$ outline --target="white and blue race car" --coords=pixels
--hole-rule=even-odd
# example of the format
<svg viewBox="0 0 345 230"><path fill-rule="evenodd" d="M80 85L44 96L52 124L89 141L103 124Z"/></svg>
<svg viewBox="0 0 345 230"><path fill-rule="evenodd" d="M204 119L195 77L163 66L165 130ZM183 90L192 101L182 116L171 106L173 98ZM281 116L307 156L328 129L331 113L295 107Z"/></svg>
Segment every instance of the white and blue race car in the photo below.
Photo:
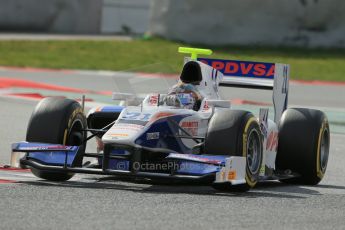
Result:
<svg viewBox="0 0 345 230"><path fill-rule="evenodd" d="M43 99L35 108L28 124L26 141L12 144L12 156L19 156L18 152L24 153L18 161L21 167L30 168L33 174L46 180L63 181L70 179L75 173L84 173L153 179L158 178L167 181L183 180L205 182L220 190L245 191L255 186L258 182L268 180L279 180L283 182L315 185L319 183L325 174L329 154L330 132L326 115L321 111L303 108L287 108L289 81L289 66L284 64L198 58L197 54L210 54L211 50L180 48L181 52L193 54L190 58L186 58L180 78L181 82L198 79L199 83L195 86L202 97L197 106L185 108L186 95L175 95L176 103L171 103L171 95L161 94L149 94L137 105L120 106L116 105L92 109L86 116L81 105L74 100L51 97ZM249 111L232 109L231 101L219 98L219 86L273 90L274 120L268 119L269 108L260 108L260 114L257 118ZM86 152L86 142L92 138L96 138L99 148L93 152ZM114 99L122 99L133 102L131 95L114 93ZM98 164L86 164L84 158L95 158Z"/></svg>

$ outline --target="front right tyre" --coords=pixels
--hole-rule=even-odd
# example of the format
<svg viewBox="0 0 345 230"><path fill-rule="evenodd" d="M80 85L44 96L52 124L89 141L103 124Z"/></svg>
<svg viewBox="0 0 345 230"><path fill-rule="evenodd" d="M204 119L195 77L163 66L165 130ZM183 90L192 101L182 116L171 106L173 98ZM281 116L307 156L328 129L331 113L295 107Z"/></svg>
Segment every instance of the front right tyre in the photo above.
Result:
<svg viewBox="0 0 345 230"><path fill-rule="evenodd" d="M73 100L56 97L49 97L40 101L32 113L27 130L26 141L31 142L35 142L76 146L80 146L84 152L87 144L84 141L86 137L86 132L81 130L87 129L87 123L86 118L82 110L81 106L77 101ZM32 173L36 176L43 179L54 181L66 181L73 177L74 173L54 172L32 168L31 169ZM82 158L80 159L76 159L76 165L81 166L82 162Z"/></svg>

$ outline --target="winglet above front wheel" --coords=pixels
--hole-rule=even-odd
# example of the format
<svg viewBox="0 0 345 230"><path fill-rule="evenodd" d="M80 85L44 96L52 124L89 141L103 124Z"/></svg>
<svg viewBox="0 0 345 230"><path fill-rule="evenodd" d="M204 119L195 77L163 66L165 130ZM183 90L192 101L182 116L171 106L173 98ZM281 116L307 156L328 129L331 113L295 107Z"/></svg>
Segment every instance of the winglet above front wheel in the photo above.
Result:
<svg viewBox="0 0 345 230"><path fill-rule="evenodd" d="M178 50L179 53L184 53L191 54L191 59L193 60L197 60L199 54L204 55L212 55L213 51L209 49L192 48L186 47L179 47Z"/></svg>

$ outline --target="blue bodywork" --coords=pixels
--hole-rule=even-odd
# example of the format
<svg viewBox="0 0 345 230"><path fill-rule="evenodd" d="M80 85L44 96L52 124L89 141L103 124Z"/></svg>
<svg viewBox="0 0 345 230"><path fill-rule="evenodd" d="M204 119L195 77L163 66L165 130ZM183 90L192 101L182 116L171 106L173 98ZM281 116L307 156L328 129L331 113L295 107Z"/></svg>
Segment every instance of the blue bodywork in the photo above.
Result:
<svg viewBox="0 0 345 230"><path fill-rule="evenodd" d="M65 166L72 167L74 161L77 155L79 148L78 146L67 146L51 144L21 142L12 145L12 152L27 152L26 158L40 163L45 165L58 166ZM165 159L170 162L174 162L176 168L175 173L185 175L204 175L218 172L223 165L225 164L226 156L217 156L189 154L182 154L170 153ZM108 169L115 170L130 171L130 160L112 159L109 162ZM125 154L125 151L117 150L110 155L118 155Z"/></svg>
<svg viewBox="0 0 345 230"><path fill-rule="evenodd" d="M167 159L171 159L176 160L179 162L179 166L177 172L177 173L191 175L203 175L217 172L220 170L221 166L225 166L226 156L216 155L207 155L185 154L181 154L171 153L165 158Z"/></svg>
<svg viewBox="0 0 345 230"><path fill-rule="evenodd" d="M191 115L189 114L179 115L175 115L158 119L151 124L148 129L135 140L135 144L144 148L154 148L171 149L174 153L163 155L158 162L152 162L154 164L171 165L175 167L172 171L177 175L189 175L200 176L209 175L218 172L225 163L226 156L202 155L191 154L192 150L183 144L182 139L175 136L180 132L178 125L181 120ZM26 152L25 160L36 162L44 166L60 166L71 169L76 166L74 163L80 154L77 152L81 149L77 146L66 146L54 144L36 143L21 142L12 145L12 152ZM106 165L103 165L103 155L98 157L99 163L103 170L113 170L122 171L130 173L133 168L130 158L125 157L132 155L127 150L117 149L111 149L109 153L110 157ZM125 108L122 106L108 106L102 107L99 111L108 113L119 113ZM169 173L169 170L164 171L144 170L145 172L154 173ZM148 138L148 134L158 133L158 137ZM139 162L141 164L152 163L150 162ZM117 160L112 158L117 156Z"/></svg>
<svg viewBox="0 0 345 230"><path fill-rule="evenodd" d="M113 113L119 113L126 107L122 106L106 106L102 107L100 111L102 112Z"/></svg>
<svg viewBox="0 0 345 230"><path fill-rule="evenodd" d="M27 152L27 158L35 160L41 163L49 165L64 166L66 162L66 166L72 166L73 163L79 149L79 146L66 146L53 144L39 143L35 143L21 142L12 145L12 152ZM67 158L66 156L67 153Z"/></svg>
<svg viewBox="0 0 345 230"><path fill-rule="evenodd" d="M177 124L183 119L191 115L176 115L174 116L160 119L152 124L147 131L143 133L140 137L135 140L135 143L142 146L153 148L163 148L170 149L177 152L184 153L190 153L191 149L186 146L182 143L181 139L173 137L179 132L177 127L170 123L169 123L167 119L174 120ZM155 139L148 140L147 135L149 133L159 133L159 138Z"/></svg>

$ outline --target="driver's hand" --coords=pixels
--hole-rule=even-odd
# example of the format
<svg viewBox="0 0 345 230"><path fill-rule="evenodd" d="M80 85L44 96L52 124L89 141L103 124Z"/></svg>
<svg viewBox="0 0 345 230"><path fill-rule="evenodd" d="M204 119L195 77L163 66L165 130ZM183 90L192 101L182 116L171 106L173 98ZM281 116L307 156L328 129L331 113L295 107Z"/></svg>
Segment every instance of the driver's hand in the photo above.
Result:
<svg viewBox="0 0 345 230"><path fill-rule="evenodd" d="M179 107L180 107L181 104L179 99L177 95L175 94L171 94L173 95L167 95L165 99L166 101L166 105L170 106Z"/></svg>

